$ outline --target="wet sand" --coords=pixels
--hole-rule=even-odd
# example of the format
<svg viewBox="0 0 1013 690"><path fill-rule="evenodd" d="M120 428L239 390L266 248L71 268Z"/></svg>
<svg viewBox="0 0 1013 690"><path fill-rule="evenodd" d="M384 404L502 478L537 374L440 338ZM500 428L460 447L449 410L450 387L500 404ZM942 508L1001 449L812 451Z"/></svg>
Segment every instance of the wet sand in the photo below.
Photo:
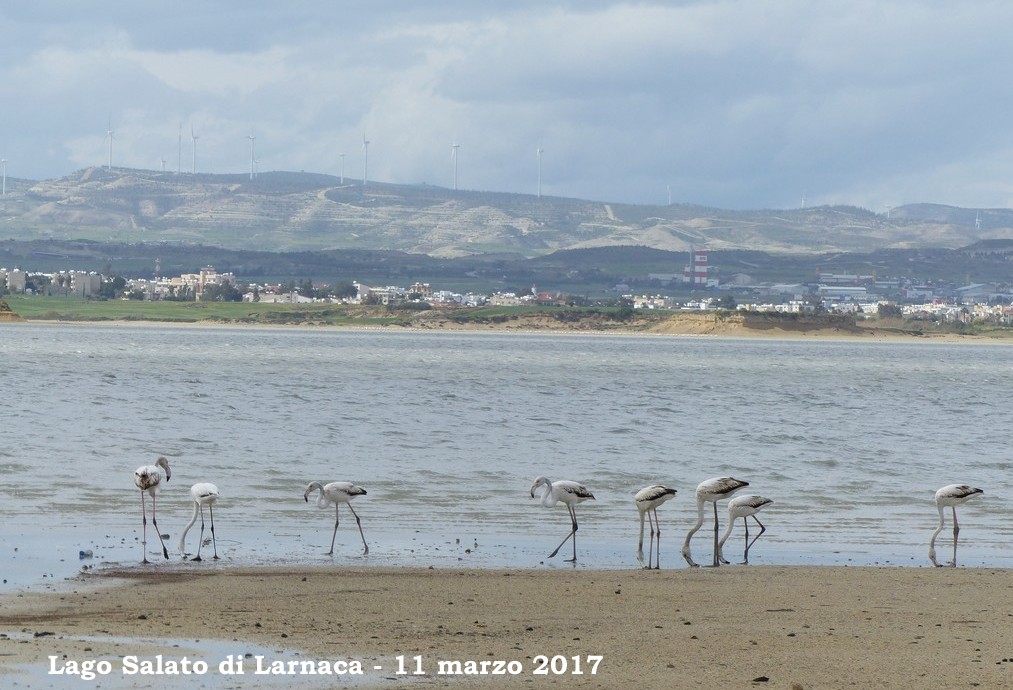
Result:
<svg viewBox="0 0 1013 690"><path fill-rule="evenodd" d="M125 655L180 661L184 650L128 638L162 638L193 641L211 676L219 673L227 648L241 656L253 643L271 651L260 664L266 668L286 650L306 661L357 661L378 687L402 686L409 677L426 687L539 687L548 684L594 687L758 687L781 688L1008 686L1013 680L1013 615L1002 604L1009 601L1011 571L992 569L742 566L654 571L528 570L464 570L318 567L269 569L226 569L203 563L202 572L171 570L155 566L87 576L62 593L6 595L0 599L2 666L30 663L35 678L44 680L54 654L61 669L67 662L106 658L112 662L112 676L120 676ZM440 660L468 662L515 661L515 676L438 675ZM277 676L280 688L320 681L320 676ZM250 681L257 665L255 655L243 662ZM407 675L397 676L401 654ZM572 675L577 657L584 675ZM602 657L593 676L594 654ZM427 675L413 676L417 663Z"/></svg>

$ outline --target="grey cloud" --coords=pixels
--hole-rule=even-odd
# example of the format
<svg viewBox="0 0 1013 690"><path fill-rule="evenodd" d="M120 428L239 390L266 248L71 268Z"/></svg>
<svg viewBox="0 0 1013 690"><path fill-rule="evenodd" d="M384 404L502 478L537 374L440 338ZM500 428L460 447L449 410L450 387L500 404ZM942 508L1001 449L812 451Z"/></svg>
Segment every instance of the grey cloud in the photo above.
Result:
<svg viewBox="0 0 1013 690"><path fill-rule="evenodd" d="M1013 8L1004 2L810 2L806 0L659 2L375 2L207 3L184 0L158 11L124 0L113 0L98 8L67 2L26 3L0 12L0 31L11 39L0 43L0 114L8 134L0 143L12 176L55 177L106 160L105 132L110 115L116 132L115 165L154 168L162 157L175 158L178 122L200 128L199 169L232 173L248 167L248 134L255 131L262 168L338 173L338 153L345 153L346 176L360 175L362 134L370 137L370 177L396 182L453 183L448 147L458 140L461 187L519 192L535 191L535 147L543 146L543 192L612 201L665 203L669 187L675 200L733 208L794 206L806 195L809 203L852 203L880 211L884 205L923 200L974 206L1009 205L1013 141L1006 124L1012 98L1004 75L1013 53L1006 36Z"/></svg>

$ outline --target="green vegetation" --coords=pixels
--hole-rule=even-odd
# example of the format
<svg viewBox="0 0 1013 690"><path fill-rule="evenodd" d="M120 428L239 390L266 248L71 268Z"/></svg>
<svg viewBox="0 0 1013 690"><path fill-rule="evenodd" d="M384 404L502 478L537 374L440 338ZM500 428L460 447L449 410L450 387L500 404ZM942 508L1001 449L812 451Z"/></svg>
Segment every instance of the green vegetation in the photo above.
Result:
<svg viewBox="0 0 1013 690"><path fill-rule="evenodd" d="M268 303L145 301L131 300L86 300L62 297L8 296L6 300L12 311L27 320L108 322L113 321L142 321L172 323L214 323L225 324L350 326L370 327L389 326L440 328L441 323L479 326L509 323L532 317L547 317L560 328L606 328L629 325L638 320L646 324L666 317L664 312L644 314L627 307L506 306L433 310L426 304L408 304L396 307L331 304L286 304Z"/></svg>
<svg viewBox="0 0 1013 690"><path fill-rule="evenodd" d="M187 323L197 322L277 325L296 324L343 325L393 325L405 320L394 313L379 309L370 309L330 304L313 304L305 305L231 302L193 302L117 300L99 301L59 297L37 297L9 296L5 298L12 311L27 320L94 321L141 321Z"/></svg>

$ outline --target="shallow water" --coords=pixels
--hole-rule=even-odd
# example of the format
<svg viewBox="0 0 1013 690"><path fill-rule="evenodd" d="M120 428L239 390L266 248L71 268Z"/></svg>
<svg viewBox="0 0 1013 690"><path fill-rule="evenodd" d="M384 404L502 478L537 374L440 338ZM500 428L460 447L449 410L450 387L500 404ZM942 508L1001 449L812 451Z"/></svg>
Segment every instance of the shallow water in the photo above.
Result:
<svg viewBox="0 0 1013 690"><path fill-rule="evenodd" d="M768 530L749 554L752 563L927 565L927 541L938 520L932 493L945 483L968 482L984 488L985 496L961 508L961 566L1013 566L1012 528L1005 519L1009 479L1006 399L1013 386L1013 347L995 345L621 336L584 336L289 329L17 324L0 328L0 375L7 403L0 407L0 545L3 591L49 586L85 567L140 563L140 502L132 470L165 454L173 475L158 497L158 522L176 565L175 542L191 515L189 485L212 480L223 493L214 513L220 562L186 563L184 567L299 564L513 567L572 567L547 555L570 529L564 507L545 509L527 495L535 475L584 481L597 498L579 506L578 567L634 568L639 521L631 497L641 486L661 482L679 489L679 496L662 507L662 567L686 567L679 554L683 536L697 518L693 487L707 477L732 474L775 502L759 515ZM353 519L343 508L334 557L327 556L334 515L302 500L305 485L311 480L354 480L370 492L355 501L371 551L366 558ZM692 545L697 562L710 561L710 515ZM159 544L149 529L149 569L162 566ZM741 523L725 550L731 561L741 555ZM943 539L939 555L949 558L949 540ZM197 532L190 531L188 550L196 549Z"/></svg>

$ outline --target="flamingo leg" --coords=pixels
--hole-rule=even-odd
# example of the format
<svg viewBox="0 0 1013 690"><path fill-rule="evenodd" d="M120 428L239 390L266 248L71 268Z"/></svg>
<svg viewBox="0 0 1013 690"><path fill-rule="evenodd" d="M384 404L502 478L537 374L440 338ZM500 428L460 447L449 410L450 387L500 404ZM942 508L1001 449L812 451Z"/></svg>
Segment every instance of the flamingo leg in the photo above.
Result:
<svg viewBox="0 0 1013 690"><path fill-rule="evenodd" d="M572 506L568 506L572 521L572 536L573 558L568 560L568 562L576 563L577 559L576 550L576 535L578 527L575 512L575 508Z"/></svg>
<svg viewBox="0 0 1013 690"><path fill-rule="evenodd" d="M201 525L200 534L198 542L198 547L197 554L190 560L198 562L203 560L200 555L200 551L202 546L203 540L203 536L205 525L204 516L203 505L197 503L200 509Z"/></svg>
<svg viewBox="0 0 1013 690"><path fill-rule="evenodd" d="M339 510L339 506L336 502L335 507L335 513L336 511L334 529L332 535L332 540L330 548L326 555L333 555L334 545L336 537L336 533L339 523L339 519L338 514Z"/></svg>
<svg viewBox="0 0 1013 690"><path fill-rule="evenodd" d="M566 506L570 514L572 527L571 531L564 539L548 556L550 558L554 557L566 542L572 538L574 539L574 561L576 560L575 543L575 536L577 529L577 524L574 509L570 506Z"/></svg>
<svg viewBox="0 0 1013 690"><path fill-rule="evenodd" d="M953 521L953 561L949 564L953 567L956 567L957 563L956 557L959 531L959 526L956 515L955 506L951 506Z"/></svg>
<svg viewBox="0 0 1013 690"><path fill-rule="evenodd" d="M149 562L146 556L146 527L147 523L145 501L144 495L145 493L143 489L141 491L142 513L142 552L143 558L142 563L147 564Z"/></svg>
<svg viewBox="0 0 1013 690"><path fill-rule="evenodd" d="M213 559L217 560L219 557L217 553L216 543L213 514L213 503L209 507L211 527L210 527L214 552Z"/></svg>
<svg viewBox="0 0 1013 690"><path fill-rule="evenodd" d="M752 517L760 527L760 532L750 541L748 541L748 527L747 518L743 518L746 529L746 537L747 541L745 549L744 560L743 564L748 564L748 552L751 547L762 535L765 531L765 527L754 514Z"/></svg>
<svg viewBox="0 0 1013 690"><path fill-rule="evenodd" d="M645 511L640 512L640 531L638 545L637 558L643 569L644 565L642 547L644 532ZM652 530L652 544L653 542L653 528ZM647 566L649 569L650 565Z"/></svg>
<svg viewBox="0 0 1013 690"><path fill-rule="evenodd" d="M163 549L163 555L166 560L168 560L168 552L160 531L157 526L156 515L156 500L154 494L152 494L152 523L158 536Z"/></svg>
<svg viewBox="0 0 1013 690"><path fill-rule="evenodd" d="M718 516L717 501L713 501L714 511L714 547L712 567L717 567L720 565L719 556L719 541L718 530L719 532Z"/></svg>
<svg viewBox="0 0 1013 690"><path fill-rule="evenodd" d="M660 569L660 538L661 534L660 525L655 508L653 511L654 516L654 520L651 525L652 531L652 542L655 538L657 542L657 548L655 552L655 556L656 562L655 569Z"/></svg>
<svg viewBox="0 0 1013 690"><path fill-rule="evenodd" d="M369 552L368 544L366 542L361 526L361 522L359 517L350 504L349 503L349 508L356 520L364 546L364 550L363 555L367 555Z"/></svg>

